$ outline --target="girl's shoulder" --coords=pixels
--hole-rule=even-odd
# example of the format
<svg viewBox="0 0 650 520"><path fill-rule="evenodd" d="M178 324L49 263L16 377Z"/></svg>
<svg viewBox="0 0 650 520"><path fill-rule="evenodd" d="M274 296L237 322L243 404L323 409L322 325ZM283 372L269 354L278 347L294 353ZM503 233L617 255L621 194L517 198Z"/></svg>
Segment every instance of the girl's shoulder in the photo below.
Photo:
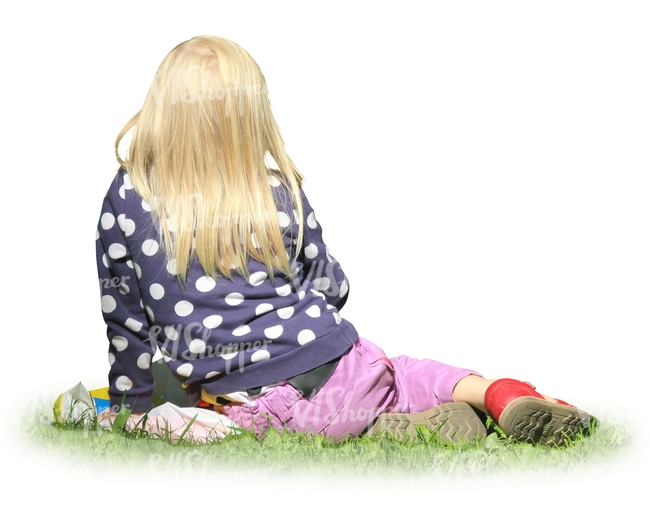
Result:
<svg viewBox="0 0 650 520"><path fill-rule="evenodd" d="M271 186L276 194L281 194L290 198L292 198L292 194L291 183L281 171L277 169L270 168L268 171L268 179ZM299 190L301 200L307 199L303 189L302 180L298 180L298 192Z"/></svg>
<svg viewBox="0 0 650 520"><path fill-rule="evenodd" d="M286 208L293 207L295 204L289 182L281 171L276 169L268 169L268 182L272 189L274 197L279 207Z"/></svg>
<svg viewBox="0 0 650 520"><path fill-rule="evenodd" d="M121 214L126 213L137 215L141 213L149 213L151 210L151 205L144 201L134 188L134 187L128 172L123 166L115 174L108 188L105 198L109 204L113 207L113 210Z"/></svg>
<svg viewBox="0 0 650 520"><path fill-rule="evenodd" d="M120 194L124 195L124 190L133 188L130 177L127 171L124 167L120 167L115 174L108 189L108 195L109 197L114 194Z"/></svg>

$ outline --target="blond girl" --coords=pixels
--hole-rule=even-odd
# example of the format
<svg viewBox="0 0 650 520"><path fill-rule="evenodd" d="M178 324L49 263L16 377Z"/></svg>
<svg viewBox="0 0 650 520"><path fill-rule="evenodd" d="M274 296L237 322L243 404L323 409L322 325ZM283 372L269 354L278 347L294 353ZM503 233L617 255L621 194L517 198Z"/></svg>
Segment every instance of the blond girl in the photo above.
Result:
<svg viewBox="0 0 650 520"><path fill-rule="evenodd" d="M156 74L141 110L129 120L117 137L116 151L131 132L129 151L117 159L121 165L104 199L96 238L99 279L119 282L100 284L102 312L107 325L110 365L109 378L112 414L125 405L133 414L144 413L156 404L153 360L157 351L193 406L210 406L262 436L269 427L322 434L336 439L388 431L400 437L411 436L417 424L439 429L441 437L454 440L485 435L485 414L489 414L506 432L519 440L558 445L586 430L592 417L579 409L536 392L530 384L511 379L486 380L474 370L403 356L389 359L381 348L360 336L354 326L340 312L349 296L350 284L342 268L327 248L317 216L302 188L303 177L287 153L271 108L264 77L254 59L236 43L215 36L199 36L179 44L165 57Z"/></svg>

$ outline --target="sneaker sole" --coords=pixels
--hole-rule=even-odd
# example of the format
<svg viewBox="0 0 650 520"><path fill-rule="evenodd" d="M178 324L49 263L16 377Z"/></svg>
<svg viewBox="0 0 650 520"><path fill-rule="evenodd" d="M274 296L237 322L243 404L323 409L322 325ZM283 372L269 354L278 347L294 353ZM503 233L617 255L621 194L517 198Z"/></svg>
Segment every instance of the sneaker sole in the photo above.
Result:
<svg viewBox="0 0 650 520"><path fill-rule="evenodd" d="M472 441L479 437L485 437L487 433L485 425L472 407L465 403L447 403L423 412L415 413L386 413L379 416L373 426L368 430L367 435L378 435L385 432L400 440L414 440L417 436L416 426L424 426L433 432L437 431L439 438L444 441L456 442L463 441Z"/></svg>
<svg viewBox="0 0 650 520"><path fill-rule="evenodd" d="M588 434L590 430L590 424L596 419L587 413L575 407L561 405L533 397L520 397L508 404L501 414L498 423L501 429L509 436L519 441L548 446L564 446L568 440L573 440L580 434Z"/></svg>

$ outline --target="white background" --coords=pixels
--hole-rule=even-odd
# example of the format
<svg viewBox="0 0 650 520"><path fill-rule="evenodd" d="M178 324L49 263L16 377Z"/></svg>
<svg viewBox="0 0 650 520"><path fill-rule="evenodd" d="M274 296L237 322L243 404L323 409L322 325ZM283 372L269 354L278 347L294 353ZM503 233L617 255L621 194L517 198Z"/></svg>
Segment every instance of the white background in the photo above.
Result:
<svg viewBox="0 0 650 520"><path fill-rule="evenodd" d="M47 401L81 381L89 388L106 386L107 346L95 270L94 236L102 198L117 167L113 152L114 139L125 122L139 109L158 64L174 45L198 34L216 34L236 41L251 53L266 76L272 104L290 155L307 179L305 189L324 229L324 237L351 280L351 297L342 315L389 354L431 358L480 371L488 377L520 377L609 421L631 424L638 437L646 434L645 382L648 345L649 271L650 8L644 1L536 2L200 2L37 2L6 9L2 18L3 220L3 439L3 466L14 474L8 496L25 507L48 511L55 497L67 495L65 479L82 488L102 482L110 501L109 475L77 476L73 467L55 469L18 450L15 432L21 406L39 399ZM614 511L634 503L647 442L639 441L636 450L610 473L551 488L555 503L587 510ZM419 509L440 483L422 484L426 492L392 482L384 489L332 487L327 500L337 502L344 496L366 508ZM466 483L444 491L489 501L473 503L486 515L494 504L504 514L513 497L501 487ZM288 492L250 481L244 486L276 501ZM151 478L122 484L139 497L158 486ZM540 485L512 481L517 496L537 496ZM186 483L176 490L196 499L197 482ZM444 502L452 513L464 501ZM202 498L216 484L203 481ZM43 499L31 500L29 490L37 489ZM609 493L618 486L623 500Z"/></svg>

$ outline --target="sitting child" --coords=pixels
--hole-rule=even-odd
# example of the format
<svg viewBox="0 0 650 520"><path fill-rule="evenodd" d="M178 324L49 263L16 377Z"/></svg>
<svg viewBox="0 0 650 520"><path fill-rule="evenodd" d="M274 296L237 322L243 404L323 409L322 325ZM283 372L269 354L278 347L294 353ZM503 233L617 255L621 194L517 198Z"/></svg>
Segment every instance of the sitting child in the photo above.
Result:
<svg viewBox="0 0 650 520"><path fill-rule="evenodd" d="M101 303L109 341L111 414L126 406L136 415L153 407L154 380L151 356L159 349L170 371L183 387L190 405L209 404L238 424L262 434L270 427L323 434L336 439L384 431L400 436L411 435L417 423L440 429L443 438L470 438L486 434L481 414L488 413L506 433L520 440L557 446L587 430L592 417L575 407L536 392L532 385L511 379L486 380L475 370L454 367L432 360L418 360L401 355L390 360L380 348L362 337L340 313L349 295L349 281L323 240L322 229L302 187L302 176L288 156L269 103L264 76L251 56L237 44L219 37L200 36L179 44L165 57L156 74L142 109L128 121L117 138L116 150L127 132L133 131L128 158L117 157L121 166L104 199L97 234L97 264L102 290ZM276 163L273 169L266 163L269 157Z"/></svg>

